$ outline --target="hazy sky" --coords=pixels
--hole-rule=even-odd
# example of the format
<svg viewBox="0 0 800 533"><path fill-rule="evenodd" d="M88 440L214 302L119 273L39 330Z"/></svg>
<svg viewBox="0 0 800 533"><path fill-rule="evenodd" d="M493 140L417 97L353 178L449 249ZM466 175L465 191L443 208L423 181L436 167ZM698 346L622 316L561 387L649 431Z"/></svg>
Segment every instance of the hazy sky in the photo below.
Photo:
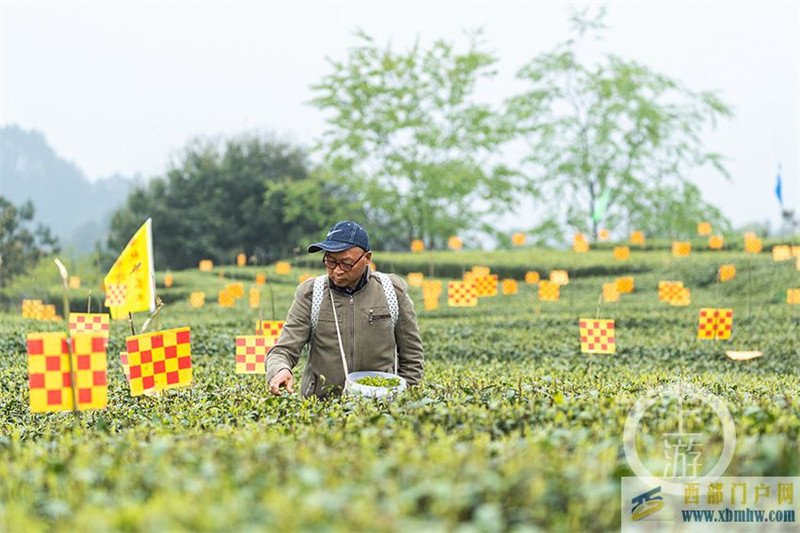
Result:
<svg viewBox="0 0 800 533"><path fill-rule="evenodd" d="M353 30L359 26L381 43L405 48L418 37L424 44L441 37L463 46L463 30L483 27L488 47L500 57L498 78L481 88L480 97L496 103L521 88L512 78L516 70L535 55L549 49L567 37L567 14L564 3L370 2L212 3L0 2L0 123L41 130L58 153L77 164L92 179L116 173L152 176L160 172L192 136L233 134L255 130L271 130L307 145L324 129L324 115L306 103L313 96L309 86L330 70L324 57L342 58L354 43ZM691 177L735 223L768 219L778 224L778 204L773 191L778 160L783 163L784 199L794 207L800 206L797 159L800 148L800 15L797 2L608 2L610 32L588 54L612 53L641 62L698 90L716 89L737 113L705 137L707 147L725 154L734 180L728 183L706 171Z"/></svg>

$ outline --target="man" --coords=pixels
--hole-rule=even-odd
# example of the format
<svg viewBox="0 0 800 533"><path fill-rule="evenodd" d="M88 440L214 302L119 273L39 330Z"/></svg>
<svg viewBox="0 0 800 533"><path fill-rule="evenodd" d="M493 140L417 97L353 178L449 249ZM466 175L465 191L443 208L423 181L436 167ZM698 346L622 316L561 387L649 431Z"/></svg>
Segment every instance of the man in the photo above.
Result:
<svg viewBox="0 0 800 533"><path fill-rule="evenodd" d="M369 266L372 254L367 231L355 222L345 221L334 224L324 241L308 246L309 254L324 250L323 261L327 276L308 280L297 288L280 337L268 354L266 361L267 380L271 394L280 395L283 388L290 393L294 392L294 377L292 370L298 362L302 348L310 343L308 360L301 381L302 395L324 397L342 392L345 381L345 372L380 371L398 373L411 386L421 381L423 368L423 349L412 301L408 296L406 283L400 277L373 272ZM344 360L340 348L335 319L338 323Z"/></svg>

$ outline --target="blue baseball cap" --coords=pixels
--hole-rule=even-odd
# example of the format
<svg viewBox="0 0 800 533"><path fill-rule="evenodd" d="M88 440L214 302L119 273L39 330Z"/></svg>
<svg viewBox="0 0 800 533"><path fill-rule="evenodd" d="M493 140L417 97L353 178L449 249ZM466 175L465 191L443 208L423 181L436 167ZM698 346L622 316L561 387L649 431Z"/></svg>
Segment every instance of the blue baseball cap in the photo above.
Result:
<svg viewBox="0 0 800 533"><path fill-rule="evenodd" d="M324 241L317 243L308 246L308 253L313 253L323 250L330 252L340 252L348 249L354 246L358 246L365 251L370 251L369 237L367 231L360 225L351 221L343 221L337 223L331 227Z"/></svg>

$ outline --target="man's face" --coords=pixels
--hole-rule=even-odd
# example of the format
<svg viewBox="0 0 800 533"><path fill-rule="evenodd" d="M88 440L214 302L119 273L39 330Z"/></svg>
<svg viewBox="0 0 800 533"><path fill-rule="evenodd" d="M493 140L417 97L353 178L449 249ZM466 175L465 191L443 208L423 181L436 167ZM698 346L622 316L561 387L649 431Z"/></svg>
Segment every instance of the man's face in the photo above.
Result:
<svg viewBox="0 0 800 533"><path fill-rule="evenodd" d="M341 252L326 252L325 259L335 261L339 263L332 268L326 264L327 274L337 286L344 287L354 288L368 266L371 258L371 252L364 252L364 250L357 246ZM341 265L353 265L348 271L345 271L347 267Z"/></svg>

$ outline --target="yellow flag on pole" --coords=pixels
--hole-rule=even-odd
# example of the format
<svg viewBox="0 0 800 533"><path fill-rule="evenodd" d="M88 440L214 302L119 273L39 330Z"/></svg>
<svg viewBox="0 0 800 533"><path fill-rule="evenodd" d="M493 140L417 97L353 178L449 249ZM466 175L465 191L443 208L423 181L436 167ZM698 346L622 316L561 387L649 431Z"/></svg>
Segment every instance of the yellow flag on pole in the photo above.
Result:
<svg viewBox="0 0 800 533"><path fill-rule="evenodd" d="M152 232L151 219L147 219L130 240L104 279L107 294L106 303L114 320L130 312L155 311L155 283L152 246ZM114 298L109 298L109 292L114 293Z"/></svg>

